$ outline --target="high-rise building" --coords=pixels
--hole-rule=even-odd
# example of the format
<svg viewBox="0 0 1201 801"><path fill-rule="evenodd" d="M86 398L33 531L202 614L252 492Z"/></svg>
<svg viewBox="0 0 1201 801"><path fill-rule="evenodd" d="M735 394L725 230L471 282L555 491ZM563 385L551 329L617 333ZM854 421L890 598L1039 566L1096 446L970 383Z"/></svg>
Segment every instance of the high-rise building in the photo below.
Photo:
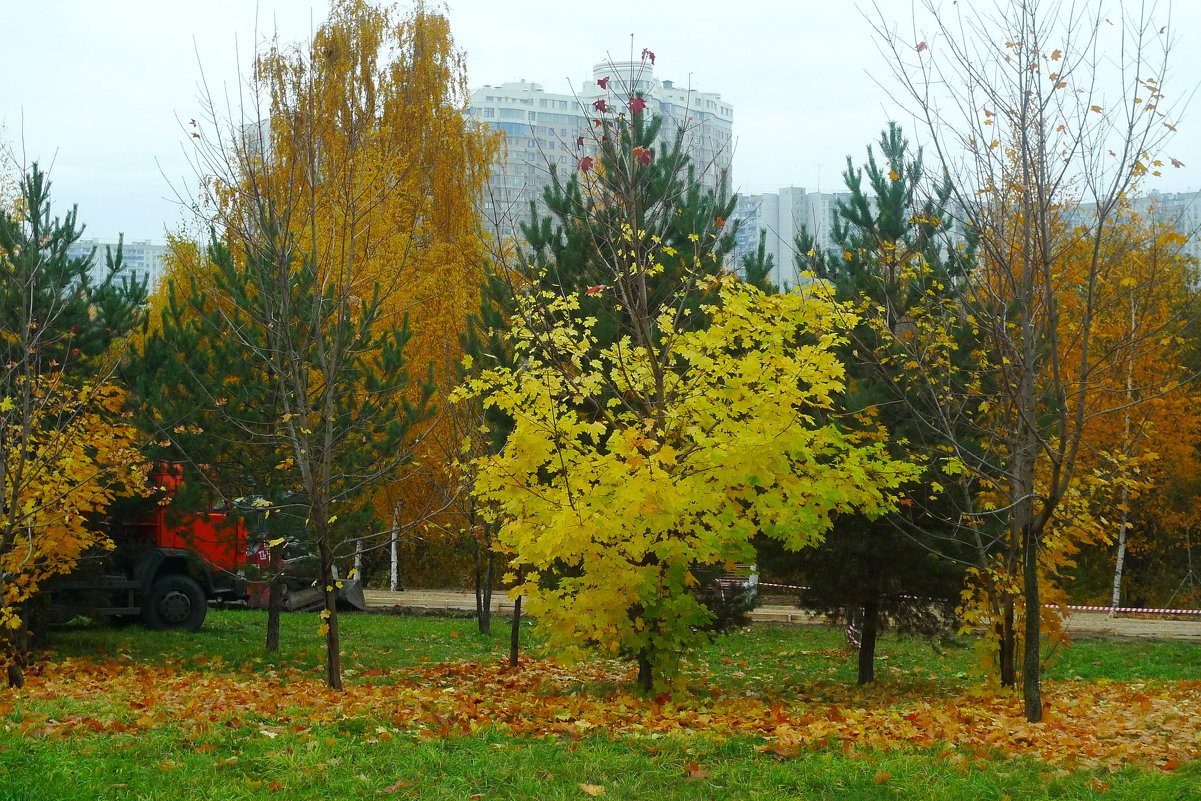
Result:
<svg viewBox="0 0 1201 801"><path fill-rule="evenodd" d="M800 280L795 261L796 250L795 241L797 235L804 229L813 237L818 248L832 250L836 247L831 237L838 201L850 199L850 193L832 193L808 192L802 187L785 187L777 192L739 195L735 213L739 226L736 238L736 259L757 249L761 233L765 235L765 251L773 257L773 268L769 279L783 292L796 286Z"/></svg>
<svg viewBox="0 0 1201 801"><path fill-rule="evenodd" d="M647 101L647 110L666 118L659 139L667 146L682 129L684 150L689 156L701 183L714 188L731 171L733 107L716 92L702 92L654 77L652 65L643 61L605 62L594 65L591 76L576 94L547 93L540 84L523 80L479 88L472 93L467 116L506 134L506 144L494 166L481 208L488 226L501 237L518 236L520 223L529 220L531 200L540 215L546 212L541 200L553 168L565 182L581 157L590 153L577 145L578 137L584 137L585 149L593 139L596 100L607 99L611 106L639 94Z"/></svg>
<svg viewBox="0 0 1201 801"><path fill-rule="evenodd" d="M124 241L122 249L123 269L119 275L130 275L135 273L139 279L149 277L148 290L154 290L163 273L167 249L166 245L152 243L148 240ZM110 249L115 257L117 246L117 241L94 239L79 239L68 248L68 256L73 258L86 256L95 251L92 273L95 278L102 278L106 272L106 248Z"/></svg>
<svg viewBox="0 0 1201 801"><path fill-rule="evenodd" d="M1201 263L1201 191L1174 193L1153 192L1134 198L1131 205L1135 211L1153 221L1171 226L1176 231L1188 240L1181 248L1181 252Z"/></svg>

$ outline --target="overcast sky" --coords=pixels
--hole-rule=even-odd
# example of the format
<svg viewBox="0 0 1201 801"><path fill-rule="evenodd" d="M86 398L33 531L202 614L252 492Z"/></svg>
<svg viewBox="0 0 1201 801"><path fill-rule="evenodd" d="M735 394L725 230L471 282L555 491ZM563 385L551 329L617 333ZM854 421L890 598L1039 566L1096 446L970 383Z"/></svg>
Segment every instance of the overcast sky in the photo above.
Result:
<svg viewBox="0 0 1201 801"><path fill-rule="evenodd" d="M649 48L657 54L656 77L719 93L734 104L734 180L738 191L757 192L791 186L836 191L847 154L859 160L890 118L907 119L888 97L894 86L867 19L847 0L603 0L589 4L547 0L454 0L448 11L458 46L466 52L471 87L525 77L556 93L580 86L596 62ZM202 71L215 92L232 85L250 62L257 24L260 35L277 27L285 41L300 41L323 21L328 2L307 0L0 0L0 137L22 158L50 166L56 204L77 203L89 236L159 240L183 218L175 195L196 183L185 154L189 144L179 122L201 116L198 86ZM1201 2L1179 0L1172 14L1177 46L1168 93L1182 96L1196 89L1201 71ZM1201 190L1201 111L1195 102L1166 153L1187 164L1152 185L1164 191ZM906 30L912 28L911 0L878 0L884 16Z"/></svg>

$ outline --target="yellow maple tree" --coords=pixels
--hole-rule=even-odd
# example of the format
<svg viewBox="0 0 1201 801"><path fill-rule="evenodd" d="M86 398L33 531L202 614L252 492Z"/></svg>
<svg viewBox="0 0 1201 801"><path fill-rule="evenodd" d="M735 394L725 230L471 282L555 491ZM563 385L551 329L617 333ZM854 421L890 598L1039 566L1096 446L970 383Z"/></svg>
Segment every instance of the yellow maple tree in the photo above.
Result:
<svg viewBox="0 0 1201 801"><path fill-rule="evenodd" d="M109 383L72 385L57 374L14 382L13 393L0 399L0 469L4 513L0 521L0 664L18 657L20 634L26 624L23 607L51 577L72 572L85 550L111 548L111 543L99 520L114 498L145 492L145 466L137 447L140 433L123 418L124 391Z"/></svg>

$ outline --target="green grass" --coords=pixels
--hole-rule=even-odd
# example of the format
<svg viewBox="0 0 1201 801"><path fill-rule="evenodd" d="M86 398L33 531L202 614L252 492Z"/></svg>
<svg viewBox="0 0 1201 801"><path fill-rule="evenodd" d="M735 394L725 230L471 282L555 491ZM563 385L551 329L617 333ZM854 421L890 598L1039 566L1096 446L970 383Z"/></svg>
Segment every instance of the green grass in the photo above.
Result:
<svg viewBox="0 0 1201 801"><path fill-rule="evenodd" d="M279 651L273 655L264 651L266 613L258 610L211 610L200 633L177 631L151 633L138 626L108 627L84 623L54 628L47 647L51 655L101 658L121 655L140 662L174 662L183 667L205 666L208 670L221 665L232 670L248 664L257 670L271 668L310 668L323 671L324 639L316 633L321 620L314 614L283 614ZM339 615L344 669L351 672L369 668L401 668L429 662L500 658L508 653L508 619L494 621L492 636L479 635L475 619L358 614ZM532 625L523 626L524 637L532 637Z"/></svg>
<svg viewBox="0 0 1201 801"><path fill-rule="evenodd" d="M340 720L295 731L250 718L200 729L167 723L137 734L109 731L63 735L15 734L23 716L89 715L114 701L106 698L33 700L16 697L11 713L0 715L0 801L123 799L396 799L589 799L580 784L604 786L604 799L1006 799L1137 799L1141 801L1201 799L1201 762L1186 763L1173 773L1127 767L1119 772L1068 771L1023 758L1011 760L974 755L950 761L941 751L857 752L827 747L784 760L755 750L764 741L748 738L632 736L515 737L489 729L441 738L379 732L381 719ZM214 610L199 634L75 626L56 629L51 636L48 671L61 659L80 657L172 666L201 675L246 675L276 669L298 669L318 680L323 667L317 615L285 615L279 655L262 652L264 613ZM687 671L695 691L822 704L822 692L844 700L856 668L841 631L820 628L760 626L726 635L701 652ZM497 620L492 636L479 636L473 620L350 614L342 618L347 683L378 681L358 674L371 669L395 669L461 660L501 660L507 652L508 621ZM1201 645L1087 639L1060 653L1048 676L1083 680L1171 682L1201 678ZM934 649L922 642L885 637L879 649L879 686L855 693L894 693L920 698L956 693L973 684L970 640ZM579 691L603 696L610 687L586 686Z"/></svg>
<svg viewBox="0 0 1201 801"><path fill-rule="evenodd" d="M604 799L863 799L931 799L1088 799L1098 797L1096 781L1109 787L1103 798L1193 801L1201 790L1201 766L1194 762L1170 774L1129 769L1113 774L1057 771L1028 761L953 766L928 753L894 753L870 756L821 751L782 761L756 752L752 742L667 739L652 741L591 737L570 741L547 738L524 740L483 735L440 740L401 740L373 743L321 731L313 739L282 736L272 740L243 729L223 738L216 750L198 752L164 732L142 737L99 737L58 742L20 741L0 745L0 801L91 801L95 799L140 799L149 800L375 798L467 799L479 793L486 799L588 799L579 784L604 786Z"/></svg>

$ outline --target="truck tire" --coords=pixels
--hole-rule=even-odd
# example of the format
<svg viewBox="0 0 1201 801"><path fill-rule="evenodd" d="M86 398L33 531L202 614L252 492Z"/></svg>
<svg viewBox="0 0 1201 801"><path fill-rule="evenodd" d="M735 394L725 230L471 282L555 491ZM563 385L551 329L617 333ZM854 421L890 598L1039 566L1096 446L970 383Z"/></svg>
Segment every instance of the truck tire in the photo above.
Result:
<svg viewBox="0 0 1201 801"><path fill-rule="evenodd" d="M142 618L145 625L152 630L183 629L196 632L201 628L207 612L207 599L202 587L193 579L188 576L176 573L163 576L157 579L146 596L142 608Z"/></svg>

